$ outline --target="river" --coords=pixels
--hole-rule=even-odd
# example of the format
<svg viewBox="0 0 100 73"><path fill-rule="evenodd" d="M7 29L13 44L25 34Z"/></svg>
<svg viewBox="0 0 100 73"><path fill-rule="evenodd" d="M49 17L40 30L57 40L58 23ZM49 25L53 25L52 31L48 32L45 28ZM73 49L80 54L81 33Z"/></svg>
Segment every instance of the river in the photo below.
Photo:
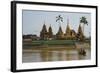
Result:
<svg viewBox="0 0 100 73"><path fill-rule="evenodd" d="M78 50L71 50L67 49L69 50L45 50L47 51L43 50L38 50L26 51L22 53L22 61L23 63L36 62L41 62L54 61L65 61L78 60L84 60L91 59L91 50L89 49L85 49L86 51L86 56L82 55L81 56L78 52Z"/></svg>

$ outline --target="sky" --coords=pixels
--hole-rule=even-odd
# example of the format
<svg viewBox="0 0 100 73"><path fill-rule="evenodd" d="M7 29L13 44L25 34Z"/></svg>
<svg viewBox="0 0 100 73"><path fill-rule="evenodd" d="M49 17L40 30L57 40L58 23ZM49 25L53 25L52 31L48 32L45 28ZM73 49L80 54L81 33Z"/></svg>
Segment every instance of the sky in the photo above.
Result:
<svg viewBox="0 0 100 73"><path fill-rule="evenodd" d="M82 13L76 12L65 12L57 11L59 12L53 11L43 11L29 10L23 10L22 15L22 26L23 24L22 28L23 28L22 30L24 35L31 34L35 35L40 36L40 31L41 31L44 24L46 25L48 31L49 26L53 27L52 28L52 29L54 36L57 32L59 28L59 24L57 21L56 23L56 18L58 15L62 15L60 16L63 17L63 22L61 22L61 24L60 24L64 33L65 33L68 22L69 22L69 25L71 29L75 30L75 32L77 32L80 22L80 18L83 16L85 16L88 22L88 25L85 25L84 32L85 36L88 37L90 36L91 32L91 14L89 13L84 13L80 12Z"/></svg>

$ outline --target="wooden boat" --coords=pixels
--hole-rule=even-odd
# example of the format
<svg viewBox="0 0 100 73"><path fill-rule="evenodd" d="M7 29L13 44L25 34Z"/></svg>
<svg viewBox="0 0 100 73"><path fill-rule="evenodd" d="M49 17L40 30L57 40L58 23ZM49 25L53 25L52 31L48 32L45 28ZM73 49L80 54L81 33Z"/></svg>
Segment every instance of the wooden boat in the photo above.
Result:
<svg viewBox="0 0 100 73"><path fill-rule="evenodd" d="M85 50L81 48L79 51L79 54L82 55L86 56L86 51Z"/></svg>

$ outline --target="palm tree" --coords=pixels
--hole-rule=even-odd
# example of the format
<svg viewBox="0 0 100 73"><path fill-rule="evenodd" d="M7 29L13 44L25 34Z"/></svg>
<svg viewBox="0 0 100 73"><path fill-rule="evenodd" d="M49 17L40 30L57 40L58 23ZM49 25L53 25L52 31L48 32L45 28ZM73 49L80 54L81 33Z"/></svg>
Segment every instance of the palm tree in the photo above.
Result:
<svg viewBox="0 0 100 73"><path fill-rule="evenodd" d="M84 29L85 25L88 25L88 22L85 16L82 16L80 19L80 23L83 23L83 32L84 34Z"/></svg>
<svg viewBox="0 0 100 73"><path fill-rule="evenodd" d="M60 16L62 15L58 15L56 18L56 23L58 21L60 27L61 22L63 22L63 17Z"/></svg>

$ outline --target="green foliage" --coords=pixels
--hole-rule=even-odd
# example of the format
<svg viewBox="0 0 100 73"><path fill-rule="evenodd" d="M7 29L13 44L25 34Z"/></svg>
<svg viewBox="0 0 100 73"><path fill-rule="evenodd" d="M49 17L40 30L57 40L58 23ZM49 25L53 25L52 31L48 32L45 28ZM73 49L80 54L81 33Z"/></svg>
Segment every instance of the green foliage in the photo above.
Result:
<svg viewBox="0 0 100 73"><path fill-rule="evenodd" d="M32 44L35 45L74 45L76 43L73 43L77 40L41 40L37 41L33 41Z"/></svg>
<svg viewBox="0 0 100 73"><path fill-rule="evenodd" d="M62 21L63 23L63 17L60 16L62 15L58 15L56 18L56 22L58 22L60 27L61 23Z"/></svg>
<svg viewBox="0 0 100 73"><path fill-rule="evenodd" d="M61 15L58 15L56 18L56 22L59 21L63 22L63 17L62 19Z"/></svg>
<svg viewBox="0 0 100 73"><path fill-rule="evenodd" d="M80 23L83 23L88 25L88 21L87 21L85 16L84 16L80 18Z"/></svg>

